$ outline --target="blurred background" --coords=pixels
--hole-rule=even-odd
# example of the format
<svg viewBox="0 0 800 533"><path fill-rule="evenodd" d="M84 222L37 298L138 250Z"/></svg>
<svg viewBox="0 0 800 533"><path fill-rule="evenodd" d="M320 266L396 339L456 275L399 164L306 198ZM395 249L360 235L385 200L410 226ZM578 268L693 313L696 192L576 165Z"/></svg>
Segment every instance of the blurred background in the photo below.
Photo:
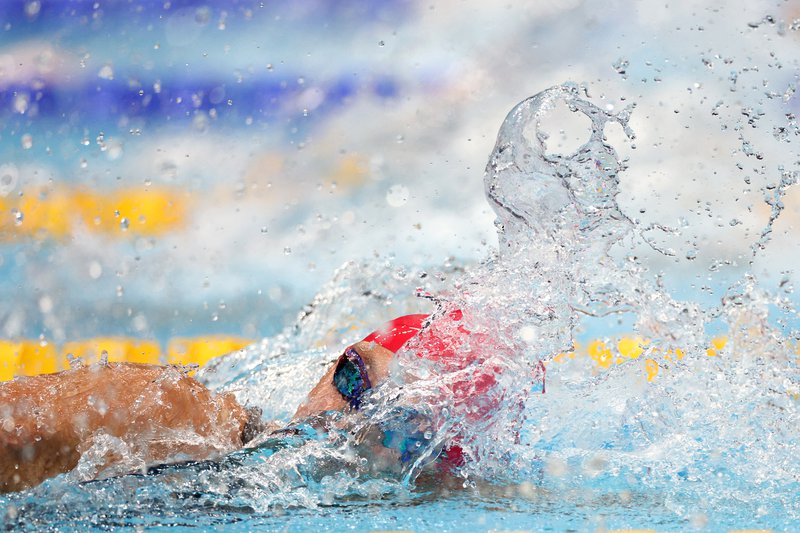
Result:
<svg viewBox="0 0 800 533"><path fill-rule="evenodd" d="M436 269L447 263L467 265L488 257L496 244L492 214L483 197L483 169L504 116L518 101L566 80L585 84L593 102L615 112L633 103L633 142L615 130L606 133L629 165L619 200L627 214L645 226L661 224L679 232L647 231L649 238L669 255L642 247L641 260L680 297L716 302L731 280L752 269L768 287L790 292L800 248L794 232L800 198L791 186L798 173L797 133L800 7L791 1L703 2L542 0L537 2L296 0L291 2L170 0L8 0L0 3L0 336L14 346L27 339L40 349L100 336L147 340L143 361L165 350L171 340L223 334L226 351L285 327L346 260L390 260L401 266ZM566 111L553 119L550 148L573 151L586 136L588 127ZM753 259L751 250L775 209L786 206L765 247Z"/></svg>

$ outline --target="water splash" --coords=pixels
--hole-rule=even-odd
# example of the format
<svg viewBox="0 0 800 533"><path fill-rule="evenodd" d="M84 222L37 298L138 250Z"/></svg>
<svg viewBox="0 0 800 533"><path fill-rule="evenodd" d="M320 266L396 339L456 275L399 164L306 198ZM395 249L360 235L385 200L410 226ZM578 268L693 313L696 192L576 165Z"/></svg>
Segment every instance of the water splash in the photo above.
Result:
<svg viewBox="0 0 800 533"><path fill-rule="evenodd" d="M612 148L603 142L603 127L616 119L626 128L626 117L612 117L577 97L574 85L553 88L518 105L506 119L486 172L487 194L499 217L500 256L475 276L483 289L502 297L490 320L520 332L528 316L537 316L535 302L548 301L552 322L529 324L537 329L536 341L524 358L546 357L558 352L583 315L634 314L635 332L654 341L647 353L666 371L650 385L628 365L616 366L598 378L572 368L550 365L548 394L528 400L524 432L533 451L510 447L517 468L504 468L491 475L530 478L540 475L544 485L556 488L624 487L628 490L661 491L680 514L698 511L684 502L701 501L705 510L735 501L773 505L794 518L800 517L800 509L792 495L798 481L796 418L799 410L795 394L800 380L792 343L770 324L769 307L786 303L759 287L752 273L733 286L717 308L705 313L696 303L675 301L634 259L622 263L613 257L626 256L627 239L642 238L642 234L620 210L615 198L619 185L617 174L623 168ZM592 119L592 134L588 142L572 156L548 155L541 135L526 145L523 132L560 99ZM766 200L773 210L755 248L763 248L782 208L781 197L797 177L783 173L781 185L770 189ZM709 358L707 327L712 319L722 317L729 337L724 357ZM512 285L497 277L499 264L514 272ZM666 351L680 346L687 355L679 360L664 357ZM769 489L770 495L760 500L751 496ZM502 443L495 440L486 445L502 449ZM469 295L459 305L469 307L472 299ZM615 246L624 253L611 253Z"/></svg>

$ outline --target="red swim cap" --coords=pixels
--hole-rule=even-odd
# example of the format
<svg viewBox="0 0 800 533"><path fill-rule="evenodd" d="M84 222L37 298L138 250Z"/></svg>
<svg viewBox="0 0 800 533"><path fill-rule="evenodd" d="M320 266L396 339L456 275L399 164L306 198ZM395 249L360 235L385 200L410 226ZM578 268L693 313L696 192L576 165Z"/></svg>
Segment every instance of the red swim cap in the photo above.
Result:
<svg viewBox="0 0 800 533"><path fill-rule="evenodd" d="M490 390L497 383L496 375L502 369L484 363L499 347L488 334L468 331L461 322L464 314L457 309L428 322L432 315L422 314L405 315L394 319L366 337L363 341L374 342L395 353L414 338L413 347L417 355L436 362L444 372L457 372L475 364L475 371L450 383L454 403L469 406L468 413L469 418L480 418L488 415L496 409L499 401ZM439 460L440 468L451 470L464 464L465 460L460 444L462 440L457 438L443 453ZM540 362L532 377L542 381L542 391L544 394L545 368Z"/></svg>
<svg viewBox="0 0 800 533"><path fill-rule="evenodd" d="M395 353L413 339L415 339L416 354L441 364L443 370L450 372L460 370L477 361L480 362L487 354L482 354L477 350L490 346L487 335L470 332L460 323L464 313L456 309L436 319L424 328L431 315L421 314L406 315L394 319L363 339L368 342L374 342ZM465 390L456 390L457 396L459 392L463 394L482 394L496 382L492 373L481 372L475 375L470 382L469 392Z"/></svg>
<svg viewBox="0 0 800 533"><path fill-rule="evenodd" d="M401 316L389 322L376 331L367 336L364 340L374 342L393 352L397 352L411 340L415 338L416 355L437 361L445 371L455 371L463 369L481 356L470 349L469 341L484 336L473 334L459 323L463 316L461 310L454 310L430 323L426 329L422 330L431 315L419 314ZM452 384L453 399L457 402L475 404L475 411L485 413L489 404L496 404L492 401L485 402L483 396L496 382L494 375L494 368L478 370L469 378L456 381ZM465 463L465 458L458 439L442 452L438 462L441 471L451 471ZM478 342L481 347L485 343Z"/></svg>
<svg viewBox="0 0 800 533"><path fill-rule="evenodd" d="M421 330L425 321L430 316L426 314L412 314L399 317L389 322L362 340L369 342L374 342L391 351L396 352L412 338L418 334Z"/></svg>

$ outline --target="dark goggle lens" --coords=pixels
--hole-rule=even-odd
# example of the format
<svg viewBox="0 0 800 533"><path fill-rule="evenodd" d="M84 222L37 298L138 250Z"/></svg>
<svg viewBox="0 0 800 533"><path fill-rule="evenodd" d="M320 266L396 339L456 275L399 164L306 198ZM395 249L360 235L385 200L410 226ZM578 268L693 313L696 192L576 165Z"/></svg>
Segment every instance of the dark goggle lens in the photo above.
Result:
<svg viewBox="0 0 800 533"><path fill-rule="evenodd" d="M333 382L338 391L347 399L351 401L356 400L365 389L363 377L357 364L349 359L343 358L338 364L333 377Z"/></svg>

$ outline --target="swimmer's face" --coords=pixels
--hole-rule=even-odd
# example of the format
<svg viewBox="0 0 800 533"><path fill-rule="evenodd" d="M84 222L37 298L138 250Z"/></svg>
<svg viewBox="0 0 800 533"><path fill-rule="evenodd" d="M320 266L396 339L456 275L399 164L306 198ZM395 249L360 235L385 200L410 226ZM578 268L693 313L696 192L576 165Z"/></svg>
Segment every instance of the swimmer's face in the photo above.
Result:
<svg viewBox="0 0 800 533"><path fill-rule="evenodd" d="M294 420L307 417L326 411L336 410L341 411L348 407L349 403L335 387L333 381L333 376L337 366L335 362L308 395L306 399L300 406L294 416ZM375 343L361 341L352 347L362 359L371 384L374 388L389 376L389 365L393 356L391 351Z"/></svg>

